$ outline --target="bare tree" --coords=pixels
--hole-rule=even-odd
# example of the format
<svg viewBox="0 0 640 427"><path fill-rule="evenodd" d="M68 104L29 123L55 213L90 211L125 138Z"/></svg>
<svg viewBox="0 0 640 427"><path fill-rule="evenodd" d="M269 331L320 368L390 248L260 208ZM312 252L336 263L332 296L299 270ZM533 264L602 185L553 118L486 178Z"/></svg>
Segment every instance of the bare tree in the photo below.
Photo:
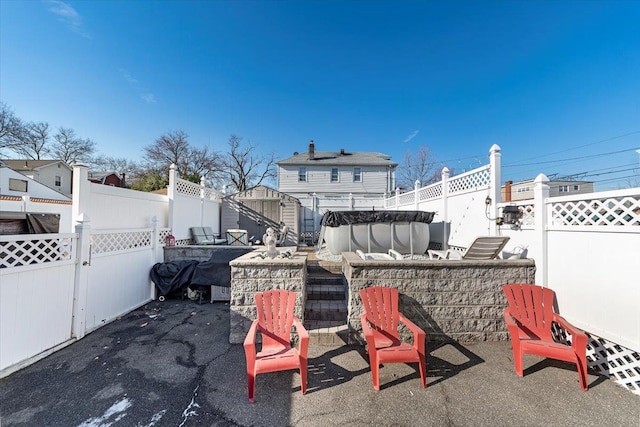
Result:
<svg viewBox="0 0 640 427"><path fill-rule="evenodd" d="M440 169L436 167L437 161L433 156L427 146L424 145L419 147L417 152L407 151L404 156L402 164L398 168L396 172L396 181L399 186L408 189L413 189L416 180L420 181L421 185L428 185L440 179L439 174Z"/></svg>
<svg viewBox="0 0 640 427"><path fill-rule="evenodd" d="M92 158L89 162L91 169L95 171L113 172L120 176L125 182L125 186L129 186L128 183L134 183L139 177L143 175L143 171L142 167L138 162L130 160L126 158L119 158L107 156L97 156Z"/></svg>
<svg viewBox="0 0 640 427"><path fill-rule="evenodd" d="M18 155L25 159L42 160L45 156L49 154L49 145L50 141L49 128L49 124L45 122L39 122L37 123L31 122L24 126L18 137L20 143L11 148Z"/></svg>
<svg viewBox="0 0 640 427"><path fill-rule="evenodd" d="M188 135L184 132L180 130L174 132L169 132L159 137L152 145L145 147L144 166L145 172L142 174L157 174L168 176L168 171L171 164L175 165L180 176L184 179L199 183L201 177L212 179L220 170L220 155L207 147L199 148L191 146L188 140Z"/></svg>
<svg viewBox="0 0 640 427"><path fill-rule="evenodd" d="M7 148L13 150L20 142L19 137L23 130L23 123L5 103L0 102L0 150Z"/></svg>
<svg viewBox="0 0 640 427"><path fill-rule="evenodd" d="M74 130L69 128L60 127L53 138L55 142L53 143L49 152L57 160L62 160L69 164L73 162L88 162L95 151L95 142L90 139L83 139L77 136Z"/></svg>
<svg viewBox="0 0 640 427"><path fill-rule="evenodd" d="M257 154L255 145L249 143L242 145L242 138L232 134L228 141L230 152L223 154L223 164L222 179L226 182L231 182L235 190L239 192L260 184L265 180L275 178L275 158L273 152L268 156Z"/></svg>

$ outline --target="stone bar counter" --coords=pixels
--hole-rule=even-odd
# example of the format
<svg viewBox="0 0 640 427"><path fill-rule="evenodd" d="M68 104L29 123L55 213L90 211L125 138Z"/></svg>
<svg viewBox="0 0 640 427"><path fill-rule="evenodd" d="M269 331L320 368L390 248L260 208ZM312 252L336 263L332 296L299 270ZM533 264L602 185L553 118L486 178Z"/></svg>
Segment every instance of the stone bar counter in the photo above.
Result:
<svg viewBox="0 0 640 427"><path fill-rule="evenodd" d="M255 293L275 289L281 289L293 291L297 293L295 316L304 322L304 309L306 301L306 253L295 252L295 248L285 249L279 248L280 255L274 258L267 257L264 250L258 250L244 255L230 262L231 270L230 332L229 342L234 344L243 342L252 322L256 317L256 312L254 298Z"/></svg>
<svg viewBox="0 0 640 427"><path fill-rule="evenodd" d="M348 318L352 338L358 339L362 333L360 317L363 310L359 294L361 288L377 285L398 288L400 293L400 309L406 317L425 330L429 341L443 341L452 340L464 342L508 340L508 334L503 319L503 311L507 304L501 286L508 283L535 283L535 263L533 259L476 261L468 260L364 260L354 253L343 253L343 271L348 284ZM408 337L408 331L401 331L401 335Z"/></svg>

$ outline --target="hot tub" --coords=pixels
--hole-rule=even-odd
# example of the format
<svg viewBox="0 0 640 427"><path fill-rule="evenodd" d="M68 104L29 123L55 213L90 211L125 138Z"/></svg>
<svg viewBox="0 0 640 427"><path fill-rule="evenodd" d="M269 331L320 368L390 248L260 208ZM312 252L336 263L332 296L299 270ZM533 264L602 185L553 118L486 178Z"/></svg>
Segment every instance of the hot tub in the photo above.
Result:
<svg viewBox="0 0 640 427"><path fill-rule="evenodd" d="M429 226L435 214L434 212L413 211L335 211L325 213L322 219L320 236L318 247L322 247L323 241L330 252L335 255L345 252L354 252L358 250L369 253L374 252L386 253L390 249L401 253L422 254L426 252L430 240Z"/></svg>

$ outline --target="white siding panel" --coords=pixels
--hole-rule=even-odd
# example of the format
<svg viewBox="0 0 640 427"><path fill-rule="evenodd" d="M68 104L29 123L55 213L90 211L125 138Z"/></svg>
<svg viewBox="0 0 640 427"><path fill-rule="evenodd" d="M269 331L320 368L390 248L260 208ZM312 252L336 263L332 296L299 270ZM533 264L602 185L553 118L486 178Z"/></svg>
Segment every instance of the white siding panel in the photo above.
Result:
<svg viewBox="0 0 640 427"><path fill-rule="evenodd" d="M381 167L362 167L362 182L353 182L353 167L340 167L339 172L340 182L330 182L331 172L331 165L325 168L313 167L307 167L307 182L298 182L298 168L285 168L281 167L279 170L279 191L289 194L304 193L340 193L344 194L353 193L384 193L387 188L387 168Z"/></svg>

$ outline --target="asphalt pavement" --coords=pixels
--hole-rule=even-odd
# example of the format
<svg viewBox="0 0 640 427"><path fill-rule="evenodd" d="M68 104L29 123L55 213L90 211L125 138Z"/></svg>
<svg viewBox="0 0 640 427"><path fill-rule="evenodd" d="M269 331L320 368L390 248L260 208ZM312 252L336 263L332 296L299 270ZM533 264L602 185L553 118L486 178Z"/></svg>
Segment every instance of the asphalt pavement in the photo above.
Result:
<svg viewBox="0 0 640 427"><path fill-rule="evenodd" d="M367 356L361 346L310 346L308 390L304 396L300 393L299 376L294 370L257 376L256 403L250 404L247 399L245 358L242 346L229 344L229 305L223 302L197 304L189 299L150 303L91 333L81 340L28 367L0 380L0 426L335 426L550 426L640 426L640 397L604 377L589 374L589 391L581 391L574 365L525 355L525 375L522 379L514 373L509 342L466 344L428 344L428 388L422 389L416 367L404 364L392 364L381 367L381 391L373 390Z"/></svg>

